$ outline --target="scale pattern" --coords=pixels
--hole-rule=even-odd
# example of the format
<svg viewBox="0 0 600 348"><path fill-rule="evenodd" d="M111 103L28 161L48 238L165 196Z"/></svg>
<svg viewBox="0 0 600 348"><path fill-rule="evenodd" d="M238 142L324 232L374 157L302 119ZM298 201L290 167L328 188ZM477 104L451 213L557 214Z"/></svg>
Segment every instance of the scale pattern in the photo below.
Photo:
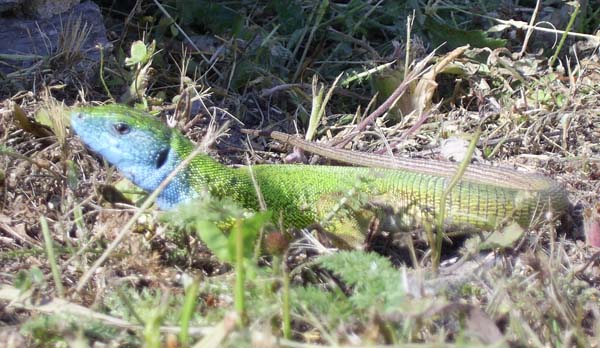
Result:
<svg viewBox="0 0 600 348"><path fill-rule="evenodd" d="M439 211L441 197L451 178L445 164L440 164L436 172L435 163L424 165L417 162L407 170L385 168L291 165L259 165L234 169L222 165L205 154L199 154L191 161L189 166L179 173L160 195L157 201L161 209L168 209L197 196L205 190L218 197L229 197L250 209L259 209L254 178L268 208L274 212L274 218L288 226L304 227L312 223L325 221L329 229L348 240L359 241L369 219L376 215L381 218L396 217L389 226L399 229L409 229L432 222ZM119 105L108 105L73 109L71 113L71 126L86 145L109 161L138 186L148 191L154 190L164 179L193 149L194 145L182 135L146 113ZM569 205L565 191L552 180L536 175L528 176L507 171L506 177L520 183L513 185L507 179L503 179L502 171L490 172L489 181L484 177L486 169L476 168L469 171L447 196L445 224L451 229L491 230L508 221L516 221L525 228L548 211L563 213ZM537 185L529 187L533 179Z"/></svg>

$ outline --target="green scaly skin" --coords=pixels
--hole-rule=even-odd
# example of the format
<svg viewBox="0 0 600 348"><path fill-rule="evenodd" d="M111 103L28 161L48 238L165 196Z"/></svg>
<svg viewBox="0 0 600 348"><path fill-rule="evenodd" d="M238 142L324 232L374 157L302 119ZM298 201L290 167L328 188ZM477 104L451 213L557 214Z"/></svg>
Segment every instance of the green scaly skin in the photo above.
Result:
<svg viewBox="0 0 600 348"><path fill-rule="evenodd" d="M434 221L442 194L452 175L443 164L429 166L429 171L422 167L398 169L358 167L289 165L258 165L233 169L220 164L204 153L193 158L189 165L175 177L157 198L160 209L168 209L198 196L200 192L208 191L214 196L231 198L246 208L255 210L259 207L254 178L268 209L274 212L273 216L278 222L281 217L286 226L301 228L330 216L334 217L328 229L353 245L362 240L369 220L375 216L382 218L384 230L410 229ZM193 151L194 145L182 135L148 114L122 105L99 106L76 108L71 113L71 126L85 144L117 167L126 177L146 191L153 191L179 163ZM460 181L447 196L445 224L448 228L466 230L493 230L503 223L513 220L526 227L550 210L561 215L569 205L565 192L556 185L550 184L552 190L524 190L517 186L487 182L476 175L471 181L468 177Z"/></svg>

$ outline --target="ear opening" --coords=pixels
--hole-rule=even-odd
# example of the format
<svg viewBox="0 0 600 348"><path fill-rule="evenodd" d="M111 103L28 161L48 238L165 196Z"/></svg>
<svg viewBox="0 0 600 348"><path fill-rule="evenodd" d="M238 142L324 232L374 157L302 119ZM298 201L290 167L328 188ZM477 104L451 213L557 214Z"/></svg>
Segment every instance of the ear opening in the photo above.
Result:
<svg viewBox="0 0 600 348"><path fill-rule="evenodd" d="M155 165L156 169L160 169L166 162L169 154L169 148L165 148L159 152L156 160L156 164Z"/></svg>

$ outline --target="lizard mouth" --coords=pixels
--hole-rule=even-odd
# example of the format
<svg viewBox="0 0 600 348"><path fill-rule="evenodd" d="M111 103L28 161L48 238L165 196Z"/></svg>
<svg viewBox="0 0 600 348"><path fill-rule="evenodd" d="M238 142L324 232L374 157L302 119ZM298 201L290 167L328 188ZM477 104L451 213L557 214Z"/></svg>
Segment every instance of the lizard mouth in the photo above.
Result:
<svg viewBox="0 0 600 348"><path fill-rule="evenodd" d="M155 167L156 169L160 169L166 163L169 153L169 148L168 148L161 150L158 154L158 155L156 159Z"/></svg>

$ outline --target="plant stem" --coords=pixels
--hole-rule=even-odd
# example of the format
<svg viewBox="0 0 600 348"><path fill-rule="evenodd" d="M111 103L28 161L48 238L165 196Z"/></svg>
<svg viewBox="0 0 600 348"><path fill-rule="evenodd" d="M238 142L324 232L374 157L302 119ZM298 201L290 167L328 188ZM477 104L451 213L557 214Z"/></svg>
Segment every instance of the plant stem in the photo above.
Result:
<svg viewBox="0 0 600 348"><path fill-rule="evenodd" d="M48 261L50 265L53 278L59 297L62 298L64 297L64 290L61 279L53 248L52 238L51 237L47 221L44 216L40 216L40 222L42 231L45 243L46 253L47 253Z"/></svg>
<svg viewBox="0 0 600 348"><path fill-rule="evenodd" d="M180 323L180 327L179 340L181 347L189 347L189 331L190 321L195 309L196 303L196 299L198 292L199 287L198 282L195 278L185 289L185 295L184 302L181 315Z"/></svg>
<svg viewBox="0 0 600 348"><path fill-rule="evenodd" d="M439 211L437 215L437 224L436 243L434 248L432 249L433 253L433 268L434 272L437 272L440 262L442 244L444 236L444 221L446 213L446 201L448 196L456 184L460 181L470 162L478 141L481 134L481 128L478 128L472 139L466 152L465 157L458 167L457 171L450 182L441 195L440 200Z"/></svg>
<svg viewBox="0 0 600 348"><path fill-rule="evenodd" d="M286 339L291 339L291 321L290 298L290 277L288 273L284 271L283 276L282 302L282 310L283 332L283 337Z"/></svg>
<svg viewBox="0 0 600 348"><path fill-rule="evenodd" d="M244 261L244 253L242 219L236 219L235 228L234 232L236 237L235 250L235 269L236 273L235 288L235 308L239 318L239 324L244 327L245 321L245 313L244 282L245 278Z"/></svg>
<svg viewBox="0 0 600 348"><path fill-rule="evenodd" d="M558 56L558 55L562 48L571 29L580 10L580 6L578 2L574 2L573 7L574 5L574 10L572 14L565 30L562 34L561 39L556 49L554 54L550 60L548 65L550 69L552 69L555 62Z"/></svg>

